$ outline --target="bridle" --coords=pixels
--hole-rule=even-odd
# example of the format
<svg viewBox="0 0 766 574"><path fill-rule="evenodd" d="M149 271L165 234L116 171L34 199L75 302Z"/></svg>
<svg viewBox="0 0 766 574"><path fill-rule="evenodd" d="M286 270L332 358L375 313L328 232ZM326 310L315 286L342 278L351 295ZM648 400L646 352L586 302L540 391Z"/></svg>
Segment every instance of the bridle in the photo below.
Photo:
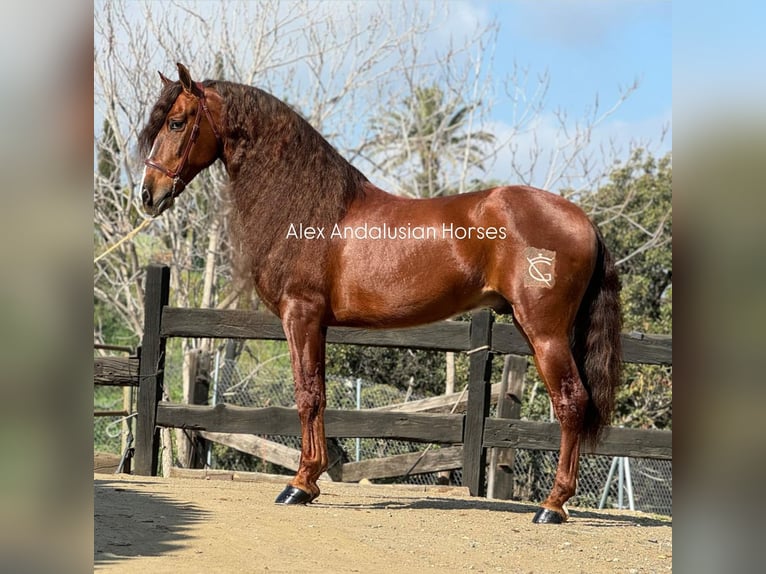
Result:
<svg viewBox="0 0 766 574"><path fill-rule="evenodd" d="M200 93L196 94L199 104L195 116L193 127L185 148L178 165L174 170L169 169L148 158L143 161L145 165L159 171L173 180L172 197L176 197L176 188L179 181L185 188L187 184L181 179L180 174L184 169L192 147L199 135L200 125L203 111L207 117L216 139L217 145L220 145L221 139L207 104L203 85L196 82L196 87Z"/></svg>

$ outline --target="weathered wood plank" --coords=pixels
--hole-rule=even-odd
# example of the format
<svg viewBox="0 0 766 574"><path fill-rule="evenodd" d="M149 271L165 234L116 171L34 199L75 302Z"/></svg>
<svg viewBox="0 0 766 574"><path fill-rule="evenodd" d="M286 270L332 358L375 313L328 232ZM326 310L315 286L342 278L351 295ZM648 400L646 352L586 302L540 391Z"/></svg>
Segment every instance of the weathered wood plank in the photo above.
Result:
<svg viewBox="0 0 766 574"><path fill-rule="evenodd" d="M289 470L297 471L299 467L301 451L261 437L246 434L226 433L200 431L199 435L206 440L215 442L262 459L266 461L283 467ZM330 467L339 462L337 453L333 453L328 444L328 453L330 457ZM320 475L320 479L329 480L337 480L331 473L325 472ZM341 473L337 473L338 479Z"/></svg>
<svg viewBox="0 0 766 574"><path fill-rule="evenodd" d="M272 314L245 310L194 309L167 307L163 310L162 335L166 337L197 337L284 340L285 336L278 318ZM328 331L328 343L451 351L465 351L470 349L470 323L458 321L443 321L429 325L399 329L369 329L349 327L331 327ZM623 359L629 363L672 364L672 336L637 334L622 334ZM492 327L492 350L502 354L529 355L531 351L524 337L513 324L495 323Z"/></svg>
<svg viewBox="0 0 766 574"><path fill-rule="evenodd" d="M652 335L640 333L623 333L621 338L622 342L622 354L624 362L633 363L667 365L672 365L672 337L668 335Z"/></svg>
<svg viewBox="0 0 766 574"><path fill-rule="evenodd" d="M496 418L519 419L521 412L521 399L523 395L524 379L528 364L528 359L521 356L505 355L500 392L497 407ZM514 482L513 468L515 453L514 449L491 448L489 452L489 461L487 487L487 496L490 498L508 500L512 499Z"/></svg>
<svg viewBox="0 0 766 574"><path fill-rule="evenodd" d="M159 431L156 427L156 408L161 396L164 369L165 339L160 332L163 306L167 305L169 294L169 270L167 266L150 265L147 269L145 288L144 334L141 348L137 410L135 454L135 473L139 475L157 475L159 448Z"/></svg>
<svg viewBox="0 0 766 574"><path fill-rule="evenodd" d="M469 364L468 399L465 424L464 441L463 486L467 486L472 496L485 496L486 459L486 449L483 444L484 424L489 412L489 403L492 354L490 352L492 337L492 314L487 310L482 310L472 314L471 329L471 346Z"/></svg>
<svg viewBox="0 0 766 574"><path fill-rule="evenodd" d="M672 364L672 337L665 335L654 335L638 333L623 333L621 337L622 341L622 351L623 361L630 363L655 364L668 365ZM496 352L503 354L528 355L532 353L524 337L513 324L497 323L493 324L492 347Z"/></svg>
<svg viewBox="0 0 766 574"><path fill-rule="evenodd" d="M513 324L507 323L494 323L492 326L492 349L496 352L501 354L524 355L531 355L532 352L525 338Z"/></svg>
<svg viewBox="0 0 766 574"><path fill-rule="evenodd" d="M242 310L192 309L167 307L163 310L162 335L168 337L198 337L284 340L285 336L279 319L272 314ZM469 336L470 326L469 322L445 321L422 326L398 329L366 329L350 327L329 327L327 337L328 343L394 347L448 351L463 351L469 348L470 341Z"/></svg>
<svg viewBox="0 0 766 574"><path fill-rule="evenodd" d="M418 442L461 443L463 435L463 415L419 414L336 410L332 409L325 412L326 436L340 438L383 438ZM300 436L300 426L297 411L291 408L277 407L253 408L222 404L213 407L194 405L180 405L161 401L157 410L157 424L161 426L218 432L269 435Z"/></svg>
<svg viewBox="0 0 766 574"><path fill-rule="evenodd" d="M298 471L300 457L300 450L295 449L269 440L261 437L245 434L200 431L200 435L206 439L254 456L293 471Z"/></svg>
<svg viewBox="0 0 766 574"><path fill-rule="evenodd" d="M595 449L586 444L581 444L581 453L611 456L623 456L672 460L672 432L650 429L630 429L611 427L605 431L603 439ZM504 419L487 419L485 424L484 447L500 447L558 451L560 444L560 428L558 423L547 423L531 421Z"/></svg>
<svg viewBox="0 0 766 574"><path fill-rule="evenodd" d="M94 357L94 364L93 381L95 385L112 386L138 386L139 378L139 361L138 357Z"/></svg>
<svg viewBox="0 0 766 574"><path fill-rule="evenodd" d="M449 321L445 321L422 326L396 329L367 329L348 327L332 327L328 329L328 343L391 347L424 350L447 351L464 351L470 349L470 326L469 322Z"/></svg>
<svg viewBox="0 0 766 574"><path fill-rule="evenodd" d="M417 452L355 462L350 462L343 465L342 480L346 482L357 482L363 479L372 479L398 477L408 474L417 474L462 468L463 446L456 446L431 450L425 453Z"/></svg>
<svg viewBox="0 0 766 574"><path fill-rule="evenodd" d="M162 335L169 337L199 337L244 339L285 340L285 335L278 317L272 314L243 310L225 310L164 307L163 312Z"/></svg>
<svg viewBox="0 0 766 574"><path fill-rule="evenodd" d="M465 413L468 400L467 393L459 392L406 402L372 408L371 411L421 412L446 413ZM490 405L495 404L498 400L500 389L500 383L491 384L490 397Z"/></svg>

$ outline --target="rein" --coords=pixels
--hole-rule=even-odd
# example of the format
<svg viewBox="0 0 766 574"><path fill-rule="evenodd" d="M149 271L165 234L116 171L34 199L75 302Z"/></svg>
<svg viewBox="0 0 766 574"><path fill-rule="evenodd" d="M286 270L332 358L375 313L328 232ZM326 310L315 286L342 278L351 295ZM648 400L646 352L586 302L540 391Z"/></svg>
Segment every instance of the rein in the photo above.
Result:
<svg viewBox="0 0 766 574"><path fill-rule="evenodd" d="M187 185L179 175L184 169L193 145L197 139L199 134L201 119L203 110L206 116L216 138L217 143L220 144L221 139L210 112L207 104L203 86L199 83L195 84L199 90L199 94L197 96L199 103L196 113L192 131L178 165L173 171L157 163L150 158L144 160L145 165L159 171L173 180L172 196L176 197L176 188L178 182L182 183L185 188Z"/></svg>

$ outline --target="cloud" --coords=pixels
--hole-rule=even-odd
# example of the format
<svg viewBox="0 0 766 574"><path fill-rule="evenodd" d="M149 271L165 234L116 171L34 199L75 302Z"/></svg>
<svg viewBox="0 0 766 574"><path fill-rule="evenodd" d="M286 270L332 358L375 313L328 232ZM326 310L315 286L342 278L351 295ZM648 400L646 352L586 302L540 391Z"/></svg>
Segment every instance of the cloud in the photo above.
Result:
<svg viewBox="0 0 766 574"><path fill-rule="evenodd" d="M608 44L613 36L627 23L649 16L658 11L670 11L670 5L666 2L629 1L611 2L599 0L549 0L545 2L525 1L517 3L518 18L513 25L515 32L525 37L544 43L551 43L568 49L591 48Z"/></svg>

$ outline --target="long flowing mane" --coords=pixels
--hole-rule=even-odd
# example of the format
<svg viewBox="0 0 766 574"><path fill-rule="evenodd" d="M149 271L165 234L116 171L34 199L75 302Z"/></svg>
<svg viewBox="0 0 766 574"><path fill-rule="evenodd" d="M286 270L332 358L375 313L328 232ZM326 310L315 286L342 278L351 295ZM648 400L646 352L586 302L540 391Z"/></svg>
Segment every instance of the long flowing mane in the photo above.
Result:
<svg viewBox="0 0 766 574"><path fill-rule="evenodd" d="M274 281L281 282L291 271L290 267L298 258L298 251L306 248L306 244L286 237L291 224L327 227L341 220L351 202L364 193L365 176L344 159L311 125L287 104L258 88L225 82L216 82L214 88L224 99L223 129L227 143L227 168L231 178L229 193L234 206L232 227L244 258L239 267L246 273L268 273ZM323 265L325 253L314 248L314 265Z"/></svg>

